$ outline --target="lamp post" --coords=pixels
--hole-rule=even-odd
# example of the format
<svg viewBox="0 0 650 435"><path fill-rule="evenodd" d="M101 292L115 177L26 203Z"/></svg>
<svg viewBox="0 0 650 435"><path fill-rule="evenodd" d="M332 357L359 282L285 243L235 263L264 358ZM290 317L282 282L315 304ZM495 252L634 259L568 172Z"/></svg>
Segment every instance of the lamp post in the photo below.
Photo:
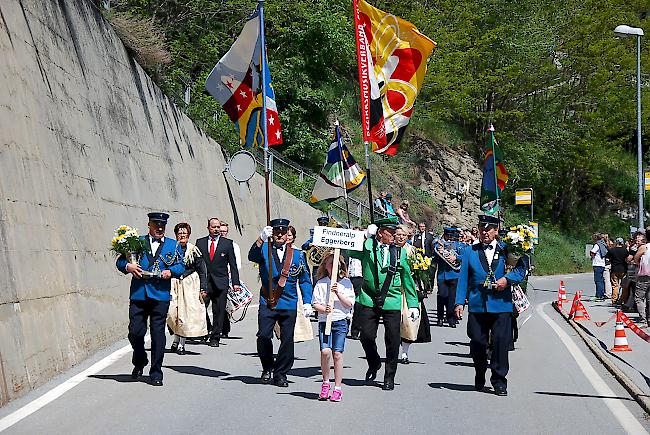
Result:
<svg viewBox="0 0 650 435"><path fill-rule="evenodd" d="M641 38L644 34L643 29L624 25L619 25L613 30L616 34L623 37L632 36L636 36L637 48L637 164L638 186L638 215L639 229L644 230L644 186L642 154L641 123L641 87L640 58L641 48L640 44Z"/></svg>

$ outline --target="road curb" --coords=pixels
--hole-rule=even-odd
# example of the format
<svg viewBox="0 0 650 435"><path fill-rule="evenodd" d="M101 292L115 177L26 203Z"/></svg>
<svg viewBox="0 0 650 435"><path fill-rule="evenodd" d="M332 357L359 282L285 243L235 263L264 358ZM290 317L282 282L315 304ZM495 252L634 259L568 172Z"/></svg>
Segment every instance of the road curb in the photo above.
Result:
<svg viewBox="0 0 650 435"><path fill-rule="evenodd" d="M615 365L607 355L600 347L596 345L576 322L569 318L567 314L560 310L556 302L552 302L552 305L555 309L578 334L596 357L631 395L638 404L643 408L646 413L650 414L650 396L639 388L619 367Z"/></svg>

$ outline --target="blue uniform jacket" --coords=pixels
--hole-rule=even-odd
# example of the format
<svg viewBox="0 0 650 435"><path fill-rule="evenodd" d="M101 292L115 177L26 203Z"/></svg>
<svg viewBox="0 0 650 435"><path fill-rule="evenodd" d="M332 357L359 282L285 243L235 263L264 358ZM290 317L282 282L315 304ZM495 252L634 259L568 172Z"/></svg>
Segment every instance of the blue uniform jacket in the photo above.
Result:
<svg viewBox="0 0 650 435"><path fill-rule="evenodd" d="M175 240L165 237L162 245L156 258L152 255L148 237L144 236L140 237L146 241L147 251L142 256L139 263L143 270L151 272L170 270L173 278L178 278L185 272L184 257L180 244ZM139 300L152 299L162 301L170 301L171 279L160 279L156 278L148 279L138 279L133 277L131 281L130 290L130 300ZM127 259L123 256L117 258L116 266L122 273L126 274Z"/></svg>
<svg viewBox="0 0 650 435"><path fill-rule="evenodd" d="M281 297L274 309L297 310L297 287L299 284L304 304L311 304L313 289L308 267L304 259L303 251L294 247L292 262L287 280ZM261 281L264 288L268 288L268 283L267 242L264 242L260 248L255 242L251 248L248 255L249 260L258 264ZM273 285L277 284L282 268L282 263L277 255L276 250L272 249L273 265L272 269L273 277ZM260 305L266 305L266 301L261 291L260 294Z"/></svg>
<svg viewBox="0 0 650 435"><path fill-rule="evenodd" d="M495 313L512 312L513 308L511 291L510 286L499 292L490 288L485 288L484 283L488 274L488 266L481 242L468 247L465 251L459 276L456 294L456 305L463 305L467 297L469 301L468 310L473 313ZM492 262L492 269L497 280L505 276L510 285L518 284L525 278L527 271L526 256L522 256L517 265L512 271L506 274L506 257L505 246L504 242L497 242L495 257Z"/></svg>
<svg viewBox="0 0 650 435"><path fill-rule="evenodd" d="M451 280L458 279L461 271L456 271L451 268L434 250L433 257L437 264L437 279L439 283L446 280ZM462 260L463 255L468 246L467 244L456 241L452 241L450 242L445 242L447 246L452 248L456 251L458 258Z"/></svg>

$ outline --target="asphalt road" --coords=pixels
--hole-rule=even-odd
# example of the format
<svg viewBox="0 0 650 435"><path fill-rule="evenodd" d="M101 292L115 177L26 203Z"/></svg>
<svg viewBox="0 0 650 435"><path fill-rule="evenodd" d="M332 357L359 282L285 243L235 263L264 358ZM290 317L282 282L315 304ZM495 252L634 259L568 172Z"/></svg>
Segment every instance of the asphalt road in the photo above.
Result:
<svg viewBox="0 0 650 435"><path fill-rule="evenodd" d="M161 388L130 380L130 353L123 356L102 371L87 378L58 398L6 429L6 434L189 434L270 433L297 434L334 432L365 433L484 433L595 434L646 433L650 425L641 408L591 354L573 331L547 303L555 299L560 277L533 278L531 297L535 305L527 312L531 316L522 327L515 351L510 354L509 396L503 397L473 391L473 373L464 321L458 329L432 327L432 343L411 345L411 364L398 366L395 391L383 392L379 384L367 386L363 381L366 365L360 343L349 339L346 344L343 401L339 403L320 402L316 400L320 385L319 351L317 339L296 346L296 358L288 389L259 384L260 368L255 351L256 309L250 309L247 320L233 326L232 338L224 341L220 349L191 344L187 355L166 354L164 363L165 385ZM41 388L0 409L0 428L4 417L31 404L52 388L128 343L123 341ZM569 278L589 292L591 276L578 275ZM435 319L435 299L427 299L430 318ZM570 347L561 340L561 334L574 345Z"/></svg>

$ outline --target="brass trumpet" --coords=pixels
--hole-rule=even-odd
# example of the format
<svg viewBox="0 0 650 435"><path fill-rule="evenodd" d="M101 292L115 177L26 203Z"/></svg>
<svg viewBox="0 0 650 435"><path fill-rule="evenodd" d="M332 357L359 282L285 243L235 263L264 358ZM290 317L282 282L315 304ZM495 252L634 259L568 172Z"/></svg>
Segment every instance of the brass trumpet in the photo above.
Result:
<svg viewBox="0 0 650 435"><path fill-rule="evenodd" d="M323 260L326 252L329 248L318 246L312 245L306 252L306 257L310 267L313 268L319 267ZM340 228L341 226L334 218L330 216L327 226L335 228Z"/></svg>

